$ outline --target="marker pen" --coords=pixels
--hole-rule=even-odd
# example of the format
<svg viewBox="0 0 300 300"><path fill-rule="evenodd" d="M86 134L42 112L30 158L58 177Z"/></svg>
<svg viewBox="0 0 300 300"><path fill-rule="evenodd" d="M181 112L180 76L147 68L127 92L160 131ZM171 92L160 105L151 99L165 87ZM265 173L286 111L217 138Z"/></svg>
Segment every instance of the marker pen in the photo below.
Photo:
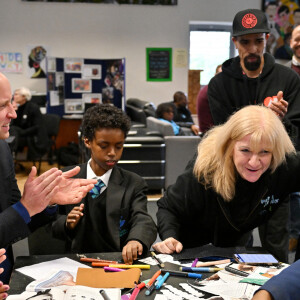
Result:
<svg viewBox="0 0 300 300"><path fill-rule="evenodd" d="M117 272L125 271L125 269L122 269L110 267L104 267L105 272L106 271Z"/></svg>
<svg viewBox="0 0 300 300"><path fill-rule="evenodd" d="M118 264L110 264L109 267L118 268L135 268L146 269L150 269L150 265L134 265Z"/></svg>
<svg viewBox="0 0 300 300"><path fill-rule="evenodd" d="M190 272L218 272L218 271L223 270L223 268L219 268L205 267L180 267L180 271L185 271L185 272L189 271Z"/></svg>
<svg viewBox="0 0 300 300"><path fill-rule="evenodd" d="M198 263L198 258L195 258L195 259L192 264L191 266L192 268L196 267L197 261Z"/></svg>
<svg viewBox="0 0 300 300"><path fill-rule="evenodd" d="M167 272L171 275L176 276L186 277L193 278L202 278L202 274L192 273L183 272L179 271L167 270L162 269L162 270L163 273Z"/></svg>
<svg viewBox="0 0 300 300"><path fill-rule="evenodd" d="M155 288L157 284L163 277L160 275L159 275L156 280L156 282L151 285L145 292L145 295L148 296L152 293Z"/></svg>
<svg viewBox="0 0 300 300"><path fill-rule="evenodd" d="M156 284L155 289L160 289L164 282L166 281L170 274L171 273L167 272L165 274L160 281Z"/></svg>

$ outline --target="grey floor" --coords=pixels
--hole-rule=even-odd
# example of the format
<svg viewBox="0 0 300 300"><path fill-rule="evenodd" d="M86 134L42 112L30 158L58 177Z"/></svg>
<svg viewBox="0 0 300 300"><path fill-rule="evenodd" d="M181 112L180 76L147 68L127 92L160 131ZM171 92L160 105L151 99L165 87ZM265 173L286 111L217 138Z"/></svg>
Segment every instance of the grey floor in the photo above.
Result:
<svg viewBox="0 0 300 300"><path fill-rule="evenodd" d="M29 255L28 243L28 239L26 238L14 244L13 247L14 255L15 257L20 256L25 256ZM148 201L148 211L149 213L153 218L156 224L157 219L156 218L157 207L155 199L151 201ZM255 229L253 233L254 241L254 246L261 246L261 245L257 229ZM295 252L290 252L289 255L289 263L293 263L294 262ZM158 236L156 242L160 240Z"/></svg>

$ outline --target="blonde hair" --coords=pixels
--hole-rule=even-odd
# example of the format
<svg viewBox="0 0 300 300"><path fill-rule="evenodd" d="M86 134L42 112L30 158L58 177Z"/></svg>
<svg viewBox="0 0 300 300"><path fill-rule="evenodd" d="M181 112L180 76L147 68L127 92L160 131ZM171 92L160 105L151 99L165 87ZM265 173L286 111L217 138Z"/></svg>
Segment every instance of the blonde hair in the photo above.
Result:
<svg viewBox="0 0 300 300"><path fill-rule="evenodd" d="M194 175L197 177L198 181L203 183L206 187L211 187L227 201L229 201L235 196L236 169L233 160L233 151L236 141L240 140L251 133L250 146L255 150L260 150L263 143L272 156L270 167L271 172L274 172L279 165L284 162L286 154L295 153L295 149L292 142L279 118L269 109L266 107L255 105L245 107L233 114L225 124L212 128L206 135L198 147L198 154L194 168Z"/></svg>

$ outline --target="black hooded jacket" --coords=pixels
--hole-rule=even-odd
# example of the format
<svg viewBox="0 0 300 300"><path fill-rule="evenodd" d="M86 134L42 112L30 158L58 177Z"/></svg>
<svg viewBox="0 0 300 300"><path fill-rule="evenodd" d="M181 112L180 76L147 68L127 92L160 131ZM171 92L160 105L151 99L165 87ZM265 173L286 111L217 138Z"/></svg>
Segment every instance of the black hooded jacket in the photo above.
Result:
<svg viewBox="0 0 300 300"><path fill-rule="evenodd" d="M283 99L289 103L288 107L288 111L283 120L283 122L290 136L293 137L297 135L297 128L300 127L300 79L297 73L283 65L277 64L271 55L264 53L264 66L261 74L256 78L249 78L244 74L240 65L240 60L239 56L225 61L222 66L222 72L213 77L210 82L208 88L208 101L212 117L215 125L223 124L232 113L247 105L258 104L262 104L265 98L269 97L276 96L279 91L283 91Z"/></svg>

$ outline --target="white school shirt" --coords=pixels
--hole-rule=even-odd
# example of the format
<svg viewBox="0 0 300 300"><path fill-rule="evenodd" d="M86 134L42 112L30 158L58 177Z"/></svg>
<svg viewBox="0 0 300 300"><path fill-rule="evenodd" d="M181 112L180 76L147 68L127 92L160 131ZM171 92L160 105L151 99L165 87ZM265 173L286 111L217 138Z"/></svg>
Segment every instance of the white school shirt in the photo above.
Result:
<svg viewBox="0 0 300 300"><path fill-rule="evenodd" d="M107 188L112 171L112 169L108 170L104 175L100 176L96 176L96 175L92 169L90 165L91 159L90 159L87 164L87 175L86 179L101 179L105 185L105 186L101 188L101 190L100 194L105 191L106 187Z"/></svg>

